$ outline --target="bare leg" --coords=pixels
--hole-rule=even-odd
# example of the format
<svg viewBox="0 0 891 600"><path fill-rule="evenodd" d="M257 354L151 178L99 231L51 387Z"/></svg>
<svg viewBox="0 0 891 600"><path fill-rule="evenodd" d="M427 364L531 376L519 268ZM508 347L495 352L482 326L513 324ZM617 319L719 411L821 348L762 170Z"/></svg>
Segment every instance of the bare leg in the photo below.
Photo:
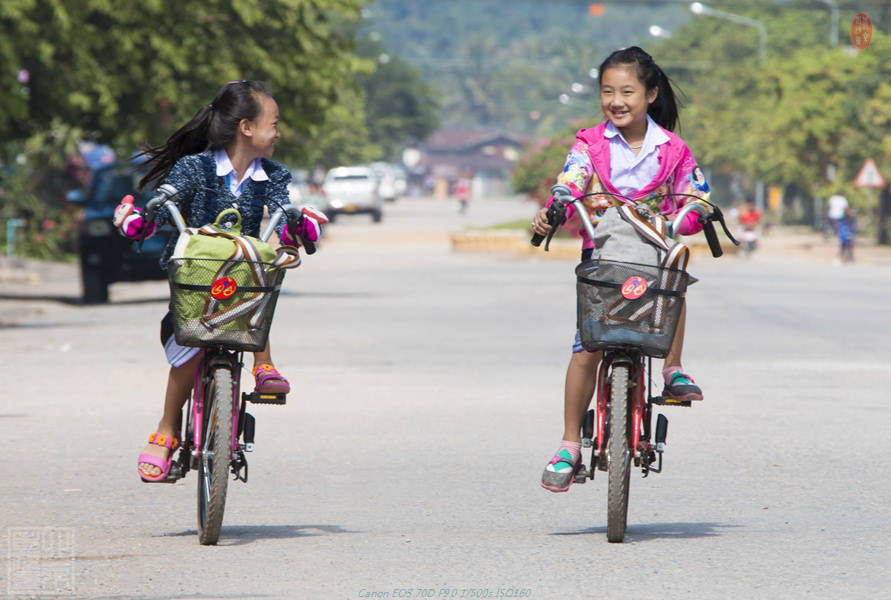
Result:
<svg viewBox="0 0 891 600"><path fill-rule="evenodd" d="M194 372L199 361L197 356L180 367L171 367L169 374L163 413L162 417L158 424L156 431L161 434L168 436L180 437L179 429L182 410L192 388L194 377ZM166 460L170 453L169 449L150 443L143 452ZM139 467L147 476L158 476L162 472L157 466L146 463L139 463Z"/></svg>
<svg viewBox="0 0 891 600"><path fill-rule="evenodd" d="M565 387L564 410L564 429L563 440L577 442L581 441L580 433L584 417L593 396L597 371L603 352L583 352L573 353L567 371Z"/></svg>
<svg viewBox="0 0 891 600"><path fill-rule="evenodd" d="M275 364L272 362L271 355L270 344L268 340L265 349L262 351L254 353L254 365L255 367L261 364Z"/></svg>
<svg viewBox="0 0 891 600"><path fill-rule="evenodd" d="M664 368L675 367L680 367L683 348L685 328L686 306L685 302L681 309L675 336L671 347L668 354L665 359L664 364Z"/></svg>

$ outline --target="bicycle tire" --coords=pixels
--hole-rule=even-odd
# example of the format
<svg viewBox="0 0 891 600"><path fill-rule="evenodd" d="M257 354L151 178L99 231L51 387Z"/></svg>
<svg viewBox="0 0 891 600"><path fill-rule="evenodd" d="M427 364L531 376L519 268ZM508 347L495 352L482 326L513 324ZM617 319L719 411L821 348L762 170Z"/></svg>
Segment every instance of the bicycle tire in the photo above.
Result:
<svg viewBox="0 0 891 600"><path fill-rule="evenodd" d="M206 390L203 432L204 447L209 448L212 454L209 456L201 451L198 462L198 495L197 502L198 532L199 542L203 545L214 545L218 541L224 513L230 463L232 426L232 379L230 371L223 367L218 367L213 372L211 380Z"/></svg>
<svg viewBox="0 0 891 600"><path fill-rule="evenodd" d="M613 366L610 376L610 430L607 442L609 454L608 473L607 540L612 543L622 542L626 531L629 493L630 470L632 455L628 442L632 429L630 403L629 368L624 365Z"/></svg>

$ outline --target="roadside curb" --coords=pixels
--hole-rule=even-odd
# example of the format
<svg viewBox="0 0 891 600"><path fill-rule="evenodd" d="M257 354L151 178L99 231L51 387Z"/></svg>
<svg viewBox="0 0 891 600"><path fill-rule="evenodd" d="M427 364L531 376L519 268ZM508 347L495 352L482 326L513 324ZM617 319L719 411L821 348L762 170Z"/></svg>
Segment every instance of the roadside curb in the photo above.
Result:
<svg viewBox="0 0 891 600"><path fill-rule="evenodd" d="M581 249L580 239L555 239L551 241L548 252L544 252L543 247L535 247L530 244L530 232L495 230L480 230L454 233L450 235L451 246L453 251L462 252L496 252L530 256L541 258L578 260ZM683 241L690 250L691 256L710 255L710 251L705 241L691 240L687 239ZM734 254L738 253L738 248L729 243L722 244L725 254Z"/></svg>
<svg viewBox="0 0 891 600"><path fill-rule="evenodd" d="M25 260L4 258L0 260L0 283L24 283L33 285L41 283L41 279L40 274L29 266Z"/></svg>

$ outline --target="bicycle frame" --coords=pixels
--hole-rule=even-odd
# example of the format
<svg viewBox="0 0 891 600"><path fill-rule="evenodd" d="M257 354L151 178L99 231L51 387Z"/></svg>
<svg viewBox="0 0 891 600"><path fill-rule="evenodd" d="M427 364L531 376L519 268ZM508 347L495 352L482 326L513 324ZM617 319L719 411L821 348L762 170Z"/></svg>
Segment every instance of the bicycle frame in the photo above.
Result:
<svg viewBox="0 0 891 600"><path fill-rule="evenodd" d="M191 406L192 423L205 423L204 415L206 400L204 394L213 372L217 368L227 368L232 374L232 403L233 415L241 415L241 409L239 395L241 370L242 366L241 353L215 349L206 349L200 353L199 364L195 371L194 385ZM200 459L202 453L207 452L206 441L203 437L202 427L196 427L193 432L194 447L196 451L196 458ZM239 419L233 417L231 440L230 444L231 452L229 460L233 460L236 454L241 448L237 440L239 427ZM207 422L212 424L215 417L214 407L211 407L211 413L208 417Z"/></svg>
<svg viewBox="0 0 891 600"><path fill-rule="evenodd" d="M592 466L596 463L601 470L605 469L606 463L598 459L605 454L608 436L606 417L609 411L611 390L609 383L609 374L614 364L621 363L629 367L631 374L629 380L634 389L631 407L633 424L631 433L627 443L634 456L635 464L639 465L642 453L650 450L649 446L651 405L648 390L649 363L645 364L643 355L620 351L605 351L598 371L596 385L596 405L593 447ZM647 442L646 447L640 442Z"/></svg>
<svg viewBox="0 0 891 600"><path fill-rule="evenodd" d="M205 395L215 369L222 368L229 370L232 375L232 431L230 441L230 455L227 462L237 460L240 452L251 451L252 444L242 444L237 440L244 423L245 400L240 395L240 384L242 365L242 353L216 348L205 348L199 353L193 381L193 388L184 410L186 418L181 437L183 441L179 460L173 466L170 478L176 480L184 477L189 470L196 468L203 455L210 451L207 447L209 436L206 440L204 433L206 422L211 427L215 418L214 407L211 407L211 413L206 416L207 399ZM245 471L244 475L236 474L237 479L247 481L246 461L240 461L237 466L243 466Z"/></svg>

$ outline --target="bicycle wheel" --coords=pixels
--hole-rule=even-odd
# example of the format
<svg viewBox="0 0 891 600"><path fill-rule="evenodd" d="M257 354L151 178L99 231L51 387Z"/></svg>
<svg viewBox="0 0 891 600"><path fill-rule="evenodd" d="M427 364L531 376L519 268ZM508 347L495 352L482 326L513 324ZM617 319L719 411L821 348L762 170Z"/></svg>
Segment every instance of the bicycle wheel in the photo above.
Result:
<svg viewBox="0 0 891 600"><path fill-rule="evenodd" d="M609 542L623 542L627 521L630 469L632 454L628 444L632 429L630 406L629 367L622 365L613 366L610 378L611 393L610 402L610 427L607 448L609 452L608 471L608 510L607 537Z"/></svg>
<svg viewBox="0 0 891 600"><path fill-rule="evenodd" d="M232 421L232 380L230 370L219 366L214 372L206 391L202 443L198 464L198 532L199 540L202 545L214 545L218 540L224 513L231 449Z"/></svg>

